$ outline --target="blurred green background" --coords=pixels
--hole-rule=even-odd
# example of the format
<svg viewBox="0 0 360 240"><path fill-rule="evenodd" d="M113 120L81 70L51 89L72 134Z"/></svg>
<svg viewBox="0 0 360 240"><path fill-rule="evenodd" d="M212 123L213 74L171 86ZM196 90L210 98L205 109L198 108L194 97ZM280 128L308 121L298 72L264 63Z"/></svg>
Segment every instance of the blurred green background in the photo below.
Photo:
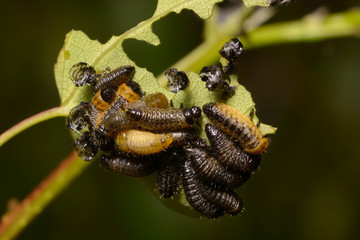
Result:
<svg viewBox="0 0 360 240"><path fill-rule="evenodd" d="M32 222L19 237L19 239L145 239L230 239L360 239L360 153L359 149L360 95L360 40L355 38L344 38L316 43L284 45L247 51L240 65L241 82L251 92L256 103L258 116L263 121L279 128L277 134L271 137L271 146L260 167L241 191L246 210L241 216L224 218L220 220L194 219L172 211L160 203L147 188L135 179L106 172L97 163L93 164L79 177ZM33 114L56 106L60 103L54 80L53 68L67 32L73 29L82 30L91 38L104 43L113 35L119 35L139 22L150 17L155 9L156 1L143 0L121 1L110 0L98 1L1 1L0 30L0 61L1 83L0 88L1 132ZM42 123L25 131L0 148L0 214L5 212L9 198L23 199L44 177L48 175L71 150L71 139L64 125L64 118L59 118ZM200 43L203 24L201 20L190 11L183 11L180 15L172 14L154 24L153 30L161 37L162 45L156 47L132 40L125 42L125 47L131 58L157 75ZM358 0L304 1L296 0L289 5L278 9L278 13L270 22L297 19L325 5L330 12L338 12L359 5Z"/></svg>

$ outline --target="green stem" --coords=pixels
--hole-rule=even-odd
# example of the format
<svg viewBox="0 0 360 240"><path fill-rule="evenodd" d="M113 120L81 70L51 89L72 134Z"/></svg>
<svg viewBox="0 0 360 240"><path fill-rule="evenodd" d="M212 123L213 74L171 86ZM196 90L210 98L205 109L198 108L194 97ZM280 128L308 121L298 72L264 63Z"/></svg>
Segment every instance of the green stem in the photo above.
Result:
<svg viewBox="0 0 360 240"><path fill-rule="evenodd" d="M257 48L272 45L276 45L288 43L311 42L319 41L327 39L344 37L355 36L359 36L360 32L360 10L356 9L341 13L327 15L322 17L321 13L315 13L298 21L271 24L263 26L249 33L244 40L244 43L247 49L253 48Z"/></svg>
<svg viewBox="0 0 360 240"><path fill-rule="evenodd" d="M9 129L0 135L0 147L9 140L19 133L32 126L43 121L44 121L57 117L63 117L67 115L67 110L64 108L60 107L56 107L39 113L28 118L20 122Z"/></svg>
<svg viewBox="0 0 360 240"><path fill-rule="evenodd" d="M21 232L22 229L34 218L63 190L90 164L78 158L75 152L74 152L61 162L57 168L34 189L25 199L9 212L2 216L0 224L0 239L12 239Z"/></svg>
<svg viewBox="0 0 360 240"><path fill-rule="evenodd" d="M340 13L321 16L314 14L300 20L281 23L268 24L260 27L246 34L246 36L240 36L246 50L279 44L305 42L313 42L327 39L354 36L359 36L360 32L360 10L356 9ZM220 58L218 51L224 42L234 36L234 31L231 36L230 32L221 36L217 36L213 39L208 39L205 41L194 50L172 66L183 71L191 71L199 73L202 67L213 63ZM164 74L160 74L158 78L160 85L166 85L165 81Z"/></svg>

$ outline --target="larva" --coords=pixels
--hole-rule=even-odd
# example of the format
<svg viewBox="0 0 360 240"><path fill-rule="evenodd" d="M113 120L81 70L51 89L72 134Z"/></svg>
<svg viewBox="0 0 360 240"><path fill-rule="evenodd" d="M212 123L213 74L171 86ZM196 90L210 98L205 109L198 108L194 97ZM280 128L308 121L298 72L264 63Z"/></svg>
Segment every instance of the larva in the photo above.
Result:
<svg viewBox="0 0 360 240"><path fill-rule="evenodd" d="M214 188L204 184L203 187L204 191L204 195L206 199L222 208L226 213L234 216L241 212L243 206L243 202L241 198L232 190L226 189L226 190L219 188Z"/></svg>
<svg viewBox="0 0 360 240"><path fill-rule="evenodd" d="M192 207L203 215L208 218L217 218L225 214L224 210L220 207L212 203L205 198L202 193L204 190L201 189L203 185L199 180L196 174L189 161L184 161L182 165L182 184L187 200Z"/></svg>
<svg viewBox="0 0 360 240"><path fill-rule="evenodd" d="M176 151L172 151L164 154L160 161L159 170L158 168L157 177L157 187L160 194L165 198L169 198L173 196L176 192L178 190L180 179L180 164L182 160L183 157Z"/></svg>
<svg viewBox="0 0 360 240"><path fill-rule="evenodd" d="M213 124L231 136L237 139L248 153L255 155L261 154L263 152L268 148L269 143L267 138L263 136L261 132L257 126L247 117L231 106L223 103L208 103L203 106L203 110L205 114L210 120Z"/></svg>
<svg viewBox="0 0 360 240"><path fill-rule="evenodd" d="M200 118L201 114L201 108L194 106L190 108L179 109L163 108L139 108L135 109L129 108L126 109L126 114L133 120L139 124L142 128L154 131L176 130L190 127Z"/></svg>
<svg viewBox="0 0 360 240"><path fill-rule="evenodd" d="M135 72L135 68L133 66L127 65L126 66L122 66L111 71L106 73L104 73L97 78L96 81L94 88L96 92L97 91L101 89L106 87L115 89L119 87L121 84L126 82L127 81L132 79Z"/></svg>
<svg viewBox="0 0 360 240"><path fill-rule="evenodd" d="M205 124L205 131L208 138L210 142L212 150L218 162L225 166L237 171L244 171L251 172L255 170L259 166L261 159L261 155L252 155L244 151L240 144L233 141L229 135L221 131L216 127L209 123Z"/></svg>
<svg viewBox="0 0 360 240"><path fill-rule="evenodd" d="M169 146L173 141L173 133L163 133L157 134L149 132L137 130L125 130L127 131L122 131L117 134L114 139L116 144L119 149L124 152L142 154L146 155L160 152L164 150L169 147Z"/></svg>
<svg viewBox="0 0 360 240"><path fill-rule="evenodd" d="M142 177L150 174L156 171L158 167L158 162L157 158L153 157L150 158L148 157L137 158L135 157L123 155L115 156L109 156L103 155L101 158L101 163L103 167L107 169L115 172L121 174L134 177Z"/></svg>
<svg viewBox="0 0 360 240"><path fill-rule="evenodd" d="M187 159L189 159L197 175L204 181L225 187L234 188L243 185L246 180L250 177L250 173L244 173L244 174L229 170L218 162L214 157L209 154L206 148L189 148L185 150L186 152Z"/></svg>

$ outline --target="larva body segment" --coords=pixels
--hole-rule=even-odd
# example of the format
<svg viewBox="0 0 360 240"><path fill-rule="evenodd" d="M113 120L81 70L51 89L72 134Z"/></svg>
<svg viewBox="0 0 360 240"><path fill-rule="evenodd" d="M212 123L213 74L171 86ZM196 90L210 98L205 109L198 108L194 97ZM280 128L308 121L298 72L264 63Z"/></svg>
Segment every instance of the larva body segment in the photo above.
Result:
<svg viewBox="0 0 360 240"><path fill-rule="evenodd" d="M115 95L115 92L110 88L103 88L105 89L98 90L93 97L91 102L99 109L104 110L108 108L109 108L110 104L113 99Z"/></svg>
<svg viewBox="0 0 360 240"><path fill-rule="evenodd" d="M183 157L180 154L175 151L172 152L169 152L164 155L160 161L159 170L158 168L157 177L157 184L158 190L162 197L166 198L170 198L171 197L175 194L178 189L180 180L180 173L181 175L180 168Z"/></svg>
<svg viewBox="0 0 360 240"><path fill-rule="evenodd" d="M157 153L162 151L169 147L169 146L173 141L173 137L172 133L164 133L158 134L137 130L125 130L127 131L122 131L117 134L114 139L117 146L121 151L129 153L133 153L146 155L151 154Z"/></svg>
<svg viewBox="0 0 360 240"><path fill-rule="evenodd" d="M227 190L222 189L218 188L214 188L204 184L204 194L205 198L211 202L223 208L226 213L234 216L241 212L243 206L243 202L241 198L232 190L227 189Z"/></svg>
<svg viewBox="0 0 360 240"><path fill-rule="evenodd" d="M244 171L251 172L255 170L259 166L261 159L261 155L252 155L244 151L240 144L241 143L236 144L231 137L227 134L221 131L216 127L209 123L205 124L205 131L208 138L210 142L213 152L216 157L217 161L224 166L232 169L238 171Z"/></svg>
<svg viewBox="0 0 360 240"><path fill-rule="evenodd" d="M122 97L128 102L133 103L139 100L140 96L137 88L139 87L137 86L128 86L129 81L128 83L124 83L119 86L117 90L117 93ZM135 87L136 88L135 90L131 87ZM132 81L131 81L131 83L136 83Z"/></svg>
<svg viewBox="0 0 360 240"><path fill-rule="evenodd" d="M101 158L101 163L103 167L107 169L115 172L121 174L134 177L142 177L150 174L156 171L158 167L158 162L156 158L150 158L144 157L140 158L125 156L109 156L103 155Z"/></svg>
<svg viewBox="0 0 360 240"><path fill-rule="evenodd" d="M166 108L127 108L126 113L130 118L139 124L142 128L155 131L177 130L191 127L201 116L201 109L194 106L190 108L178 109Z"/></svg>
<svg viewBox="0 0 360 240"><path fill-rule="evenodd" d="M187 199L189 203L192 207L203 215L208 218L217 218L225 214L224 210L220 207L212 203L206 199L203 195L203 184L198 178L196 174L189 161L184 161L182 165L182 185Z"/></svg>
<svg viewBox="0 0 360 240"><path fill-rule="evenodd" d="M208 152L206 148L189 148L185 150L187 157L191 162L193 168L200 179L209 183L214 183L218 185L222 186L226 188L235 188L244 184L245 181L250 177L250 173L240 173L232 171L228 169L222 165L212 156Z"/></svg>
<svg viewBox="0 0 360 240"><path fill-rule="evenodd" d="M248 153L255 155L258 155L267 150L269 144L268 139L264 137L259 129L250 119L240 112L231 106L223 103L208 103L203 106L203 110L205 114L210 120L214 125L231 136L237 139Z"/></svg>

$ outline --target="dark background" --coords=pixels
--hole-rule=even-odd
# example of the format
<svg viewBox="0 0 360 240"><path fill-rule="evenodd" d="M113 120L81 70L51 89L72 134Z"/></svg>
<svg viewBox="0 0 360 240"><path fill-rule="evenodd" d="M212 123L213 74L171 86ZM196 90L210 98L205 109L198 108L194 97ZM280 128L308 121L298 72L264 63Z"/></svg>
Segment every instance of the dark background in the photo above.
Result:
<svg viewBox="0 0 360 240"><path fill-rule="evenodd" d="M262 163L260 169L240 191L247 209L241 216L224 218L220 220L194 219L177 213L167 208L158 201L146 187L134 179L105 172L97 163L93 164L48 206L20 235L18 239L115 239L183 239L188 238L227 239L231 238L242 239L360 239L360 204L359 151L360 89L360 41L356 38L344 38L317 43L284 45L247 51L240 66L242 83L250 90L256 103L258 115L262 121L278 127L278 133L271 137L271 146ZM0 41L0 107L1 111L0 132L4 131L20 121L36 113L60 105L54 79L53 68L67 32L73 29L83 30L90 37L104 43L113 35L119 35L139 22L150 17L155 9L156 1L142 0L120 1L107 0L103 1L2 1L0 19L1 36ZM8 198L23 199L44 177L48 175L71 150L71 139L65 127L63 117L39 124L25 131L4 145L0 150L0 213L5 212ZM160 37L163 45L156 47L130 40L124 44L131 58L157 75L201 42L202 22L191 11L183 11L180 15L172 14L154 24L154 30ZM321 6L327 6L330 12L343 11L358 4L358 0L306 1L295 0L291 5L281 8L272 22L296 19L315 10Z"/></svg>

